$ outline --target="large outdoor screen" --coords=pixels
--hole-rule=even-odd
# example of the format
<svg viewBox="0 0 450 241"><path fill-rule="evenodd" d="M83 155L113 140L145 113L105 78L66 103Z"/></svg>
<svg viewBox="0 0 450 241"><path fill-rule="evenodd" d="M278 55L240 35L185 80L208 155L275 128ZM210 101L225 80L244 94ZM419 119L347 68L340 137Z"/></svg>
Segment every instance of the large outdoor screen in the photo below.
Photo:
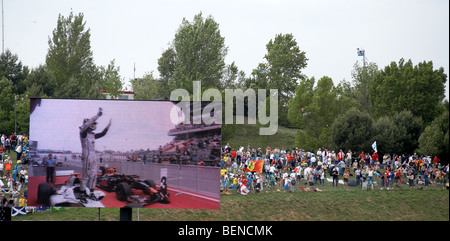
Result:
<svg viewBox="0 0 450 241"><path fill-rule="evenodd" d="M54 99L32 98L30 105L30 151L28 199L28 206L41 206L110 207L120 208L125 207L200 209L218 209L220 205L220 173L219 169L221 137L221 124L190 123L195 116L185 118L186 111L179 107L176 102L166 101L93 100ZM194 106L191 101L187 106Z"/></svg>

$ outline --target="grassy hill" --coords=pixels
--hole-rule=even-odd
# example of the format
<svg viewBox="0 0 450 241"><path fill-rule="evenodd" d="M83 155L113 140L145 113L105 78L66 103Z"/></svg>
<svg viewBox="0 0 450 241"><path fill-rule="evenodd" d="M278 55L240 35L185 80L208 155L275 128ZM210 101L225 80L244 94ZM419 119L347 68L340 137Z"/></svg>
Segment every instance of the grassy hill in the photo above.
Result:
<svg viewBox="0 0 450 241"><path fill-rule="evenodd" d="M223 136L222 142L225 143L229 142L231 146L235 147L240 146L248 147L246 146L250 144L250 146L256 148L260 147L263 149L269 145L273 148L276 147L282 147L290 149L295 146L295 138L297 131L297 129L288 128L280 125L278 127L277 133L273 135L258 135L261 127L257 124L236 124L234 134L231 138L227 138ZM244 123L248 123L247 119L246 117Z"/></svg>

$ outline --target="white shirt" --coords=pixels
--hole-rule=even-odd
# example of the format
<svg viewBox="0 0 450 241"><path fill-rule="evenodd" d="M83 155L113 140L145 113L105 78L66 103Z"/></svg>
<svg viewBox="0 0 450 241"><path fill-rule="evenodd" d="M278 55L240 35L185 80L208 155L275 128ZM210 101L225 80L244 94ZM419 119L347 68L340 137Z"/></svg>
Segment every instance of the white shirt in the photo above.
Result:
<svg viewBox="0 0 450 241"><path fill-rule="evenodd" d="M308 166L306 169L305 167L304 174L305 178L306 177L310 174L311 170L310 166L309 168Z"/></svg>
<svg viewBox="0 0 450 241"><path fill-rule="evenodd" d="M276 172L275 171L275 166L273 165L271 165L269 171L272 173Z"/></svg>
<svg viewBox="0 0 450 241"><path fill-rule="evenodd" d="M317 156L322 156L322 151L318 150L320 151L317 151L316 155L317 153Z"/></svg>

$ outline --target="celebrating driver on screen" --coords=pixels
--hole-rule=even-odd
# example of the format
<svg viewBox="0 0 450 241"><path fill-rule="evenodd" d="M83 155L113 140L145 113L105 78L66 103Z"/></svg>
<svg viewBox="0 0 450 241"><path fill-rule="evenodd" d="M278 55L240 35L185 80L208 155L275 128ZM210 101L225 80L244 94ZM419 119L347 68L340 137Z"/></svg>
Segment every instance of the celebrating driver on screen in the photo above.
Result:
<svg viewBox="0 0 450 241"><path fill-rule="evenodd" d="M104 136L108 131L111 124L111 119L109 123L103 131L99 133L94 133L97 124L96 120L102 115L102 108L99 108L98 113L90 119L87 118L83 120L83 124L80 128L80 137L82 149L82 153L81 157L82 161L82 172L81 185L80 189L83 196L82 199L86 197L95 200L96 198L93 194L94 189L96 181L98 165L97 164L95 150L95 140ZM87 187L90 190L86 190Z"/></svg>

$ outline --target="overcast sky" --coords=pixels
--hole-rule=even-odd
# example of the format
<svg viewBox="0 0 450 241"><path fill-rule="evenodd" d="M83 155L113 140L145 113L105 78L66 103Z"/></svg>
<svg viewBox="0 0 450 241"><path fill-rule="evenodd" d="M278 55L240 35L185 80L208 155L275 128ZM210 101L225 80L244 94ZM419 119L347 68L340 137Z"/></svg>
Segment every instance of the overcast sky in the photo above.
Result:
<svg viewBox="0 0 450 241"><path fill-rule="evenodd" d="M17 55L24 65L34 68L44 63L48 48L48 40L56 26L58 15L68 16L71 11L84 14L87 28L91 30L91 45L96 65L105 66L114 58L120 69L120 76L127 82L134 77L141 77L145 74L153 71L158 77L157 60L173 39L184 17L190 21L201 11L205 17L211 15L219 25L221 33L229 50L225 64L235 63L248 76L259 63L264 62L263 58L266 53L266 44L278 34L293 34L301 50L305 52L308 59L307 66L303 71L308 77L320 78L324 76L331 77L336 84L344 79L350 82L355 63L362 65L362 57L357 55L357 48L365 49L366 61L375 63L382 69L393 61L398 62L402 57L406 60L411 59L414 65L424 61L433 61L434 69L443 67L447 76L449 68L449 0L443 0L206 0L202 1L184 0L147 1L129 0L3 0L4 48ZM445 93L448 97L448 80Z"/></svg>

